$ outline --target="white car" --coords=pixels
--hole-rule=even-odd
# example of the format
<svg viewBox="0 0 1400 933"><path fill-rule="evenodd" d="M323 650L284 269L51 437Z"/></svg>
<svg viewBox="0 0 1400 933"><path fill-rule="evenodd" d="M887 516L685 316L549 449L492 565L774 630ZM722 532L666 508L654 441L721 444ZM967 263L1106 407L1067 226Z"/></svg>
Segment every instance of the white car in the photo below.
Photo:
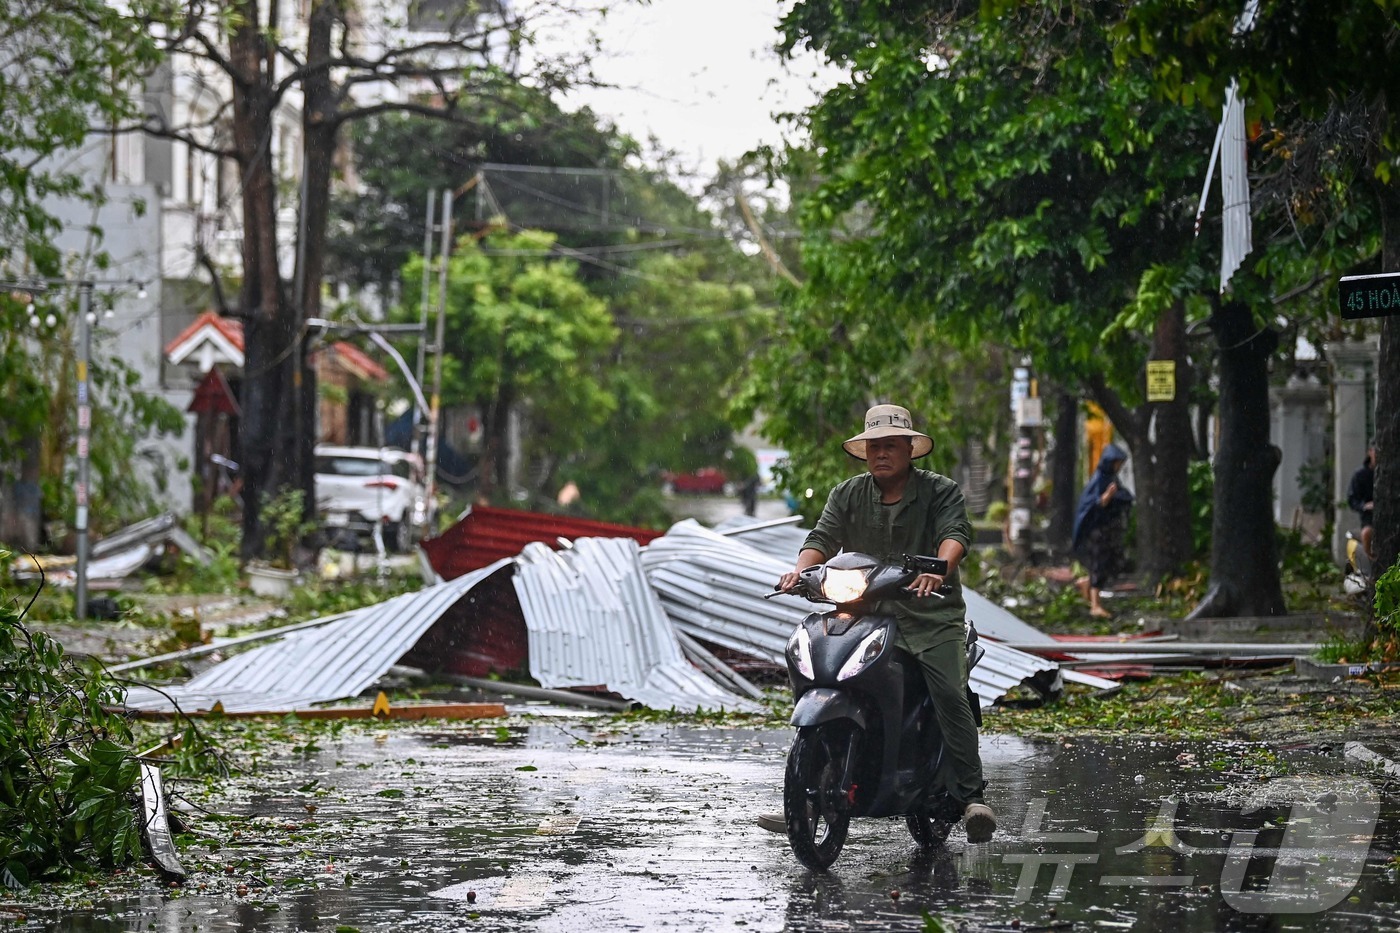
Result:
<svg viewBox="0 0 1400 933"><path fill-rule="evenodd" d="M372 536L375 525L381 525L385 548L399 552L409 551L426 530L427 502L423 467L420 456L394 448L356 447L317 445L315 449L315 484L318 513L331 541L349 537Z"/></svg>

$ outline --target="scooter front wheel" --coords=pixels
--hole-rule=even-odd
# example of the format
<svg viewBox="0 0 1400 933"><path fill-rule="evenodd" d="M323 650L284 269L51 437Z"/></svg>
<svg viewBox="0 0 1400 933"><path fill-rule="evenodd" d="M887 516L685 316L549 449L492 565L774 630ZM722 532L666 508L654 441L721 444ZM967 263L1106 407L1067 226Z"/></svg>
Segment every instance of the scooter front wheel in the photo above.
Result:
<svg viewBox="0 0 1400 933"><path fill-rule="evenodd" d="M906 825L916 844L922 849L930 849L943 845L956 822L934 815L932 809L926 806L919 806L906 814Z"/></svg>
<svg viewBox="0 0 1400 933"><path fill-rule="evenodd" d="M850 743L856 739L848 724L832 722L799 729L788 755L784 789L784 807L789 843L798 860L810 869L823 872L836 860L845 841L850 819L845 789L842 784Z"/></svg>

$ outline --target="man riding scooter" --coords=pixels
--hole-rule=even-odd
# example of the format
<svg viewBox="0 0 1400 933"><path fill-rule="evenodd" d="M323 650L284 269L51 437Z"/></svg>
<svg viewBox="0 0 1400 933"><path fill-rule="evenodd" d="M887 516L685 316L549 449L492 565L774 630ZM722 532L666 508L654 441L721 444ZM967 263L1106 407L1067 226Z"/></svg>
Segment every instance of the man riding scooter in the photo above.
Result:
<svg viewBox="0 0 1400 933"><path fill-rule="evenodd" d="M940 776L949 793L960 803L969 843L988 842L996 827L993 811L982 801L983 782L976 723L966 700L967 680L965 604L956 568L970 545L971 529L961 488L949 477L913 467L912 461L928 454L934 445L930 437L914 430L908 409L884 403L873 407L866 414L864 431L842 443L848 454L867 463L867 471L834 487L816 526L803 543L794 570L782 575L776 587L787 593L797 585L801 571L829 560L840 551L857 551L895 562L904 554L935 554L948 562L948 574L921 573L908 588L921 598L893 603L898 629L898 646L916 657L935 708L946 749ZM758 825L775 832L787 831L784 814L761 814ZM936 598L945 583L949 585L944 598Z"/></svg>

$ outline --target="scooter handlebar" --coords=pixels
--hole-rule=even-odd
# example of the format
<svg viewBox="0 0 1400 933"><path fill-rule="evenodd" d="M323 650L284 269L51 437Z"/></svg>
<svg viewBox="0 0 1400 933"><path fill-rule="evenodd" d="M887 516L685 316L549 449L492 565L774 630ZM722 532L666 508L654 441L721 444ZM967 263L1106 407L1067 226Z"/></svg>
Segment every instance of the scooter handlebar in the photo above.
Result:
<svg viewBox="0 0 1400 933"><path fill-rule="evenodd" d="M934 556L909 555L905 554L903 558L903 569L919 573L927 573L942 576L946 576L948 572L948 563L946 559Z"/></svg>

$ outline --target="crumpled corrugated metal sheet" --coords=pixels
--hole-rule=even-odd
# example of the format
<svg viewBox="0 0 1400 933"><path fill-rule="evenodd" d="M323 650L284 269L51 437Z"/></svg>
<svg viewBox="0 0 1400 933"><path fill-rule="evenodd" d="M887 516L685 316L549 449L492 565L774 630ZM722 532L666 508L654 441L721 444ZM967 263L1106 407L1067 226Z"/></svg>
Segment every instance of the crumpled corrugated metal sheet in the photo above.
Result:
<svg viewBox="0 0 1400 933"><path fill-rule="evenodd" d="M126 705L136 709L171 710L176 702L186 712L210 709L219 701L227 712L305 708L312 705L356 696L381 678L437 620L479 583L510 563L504 559L473 573L346 614L324 626L290 633L274 642L246 651L213 667L183 684L160 688L132 687L127 690Z"/></svg>
<svg viewBox="0 0 1400 933"><path fill-rule="evenodd" d="M790 595L763 599L782 573L790 569L806 530L771 524L750 533L730 528L724 533L707 529L690 519L673 526L666 535L650 544L642 551L642 565L673 622L688 635L783 665L786 642L796 624L814 609L814 604ZM1012 688L1043 671L1056 671L1058 664L987 640L981 641L986 652L980 664L970 672L969 682L985 708ZM795 536L796 542L785 559L747 545L746 538L755 538L775 550L779 544L790 544ZM969 617L982 632L982 624L969 603Z"/></svg>
<svg viewBox="0 0 1400 933"><path fill-rule="evenodd" d="M808 533L808 529L801 526L801 515L793 515L783 518L759 522L750 517L738 516L728 519L714 527L714 531L732 540L739 541L752 548L790 565L794 562Z"/></svg>
<svg viewBox="0 0 1400 933"><path fill-rule="evenodd" d="M809 531L800 526L800 515L784 519L747 525L733 519L716 527L715 531L781 560L785 569L790 569ZM1055 640L969 587L963 586L964 599L968 609L968 618L974 622L979 633L993 639L1021 644L1045 643L1054 645Z"/></svg>
<svg viewBox="0 0 1400 933"><path fill-rule="evenodd" d="M86 568L88 582L120 580L137 571L161 551L167 542L174 544L201 565L207 565L211 559L209 553L180 526L178 517L173 513L168 512L131 525L98 540L93 544ZM48 584L64 588L76 586L76 567L69 565L60 568L52 568L44 575ZM32 567L32 561L26 559L14 561L13 571L18 579L29 579L40 575Z"/></svg>
<svg viewBox="0 0 1400 933"><path fill-rule="evenodd" d="M531 673L542 686L559 688L601 686L652 708L758 710L758 705L719 686L685 659L662 605L640 567L638 543L628 538L580 538L567 550L556 552L541 544L528 544L518 557L514 584L530 634L529 661Z"/></svg>
<svg viewBox="0 0 1400 933"><path fill-rule="evenodd" d="M202 565L207 565L211 559L209 553L190 535L180 526L178 517L171 511L128 526L100 539L93 544L91 555L96 559L115 552L126 550L137 544L146 544L153 547L166 541L170 541Z"/></svg>
<svg viewBox="0 0 1400 933"><path fill-rule="evenodd" d="M998 655L985 663L998 664L1005 663L1009 672L1015 672L1017 662L1011 658L1000 659L1001 646L992 647L993 640L1023 645L1042 644L1059 647L1061 643L1018 617L1013 613L969 587L964 586L964 600L967 606L967 616L984 638L981 644ZM792 564L807 535L807 529L800 526L800 515L788 518L757 523L750 519L731 519L714 528L720 534L780 559L786 569ZM1066 679L1100 689L1113 686L1114 682L1066 668L1059 673Z"/></svg>

